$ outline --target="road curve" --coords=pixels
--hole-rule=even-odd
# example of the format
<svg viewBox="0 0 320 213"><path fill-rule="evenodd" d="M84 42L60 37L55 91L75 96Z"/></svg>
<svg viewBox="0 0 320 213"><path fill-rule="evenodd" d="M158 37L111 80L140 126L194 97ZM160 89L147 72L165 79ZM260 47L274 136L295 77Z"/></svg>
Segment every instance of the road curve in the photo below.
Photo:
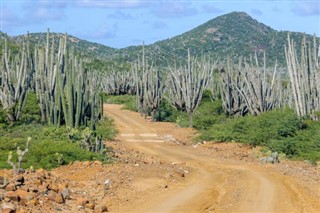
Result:
<svg viewBox="0 0 320 213"><path fill-rule="evenodd" d="M139 212L148 212L152 213L157 212L161 213L166 212L260 212L320 212L319 198L312 197L297 186L295 180L291 179L283 175L267 174L255 167L239 165L234 162L219 160L211 156L201 155L196 151L184 150L183 146L173 148L159 136L159 129L151 123L146 121L137 113L126 110L122 110L120 105L116 105L108 104L103 106L106 114L114 119L118 132L118 137L119 141L144 153L167 161L178 162L185 162L187 166L191 168L191 172L188 176L187 181L175 188L174 187L165 194L160 194L154 191L154 196L144 202L144 205L137 207L124 207L122 211Z"/></svg>

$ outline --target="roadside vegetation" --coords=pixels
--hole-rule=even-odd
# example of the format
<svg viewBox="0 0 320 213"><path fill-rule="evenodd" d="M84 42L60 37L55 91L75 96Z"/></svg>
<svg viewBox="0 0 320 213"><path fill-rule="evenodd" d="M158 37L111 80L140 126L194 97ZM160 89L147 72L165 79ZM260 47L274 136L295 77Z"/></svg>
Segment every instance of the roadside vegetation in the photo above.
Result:
<svg viewBox="0 0 320 213"><path fill-rule="evenodd" d="M112 120L104 118L97 122L96 130L92 132L89 128L83 127L77 129L73 128L66 128L66 126L60 126L60 127L44 124L40 122L41 118L40 110L37 104L36 98L34 93L30 93L23 111L20 118L17 122L13 123L8 122L5 118L3 110L0 110L0 168L5 168L10 169L11 167L7 162L9 152L12 151L13 155L12 159L13 163L18 161L16 151L18 146L21 150L25 149L27 137L31 137L29 144L29 150L22 159L22 166L24 169L32 167L35 169L39 168L50 169L76 161L86 161L99 160L105 163L112 162L109 153L111 151L107 146L97 152L90 151L83 147L85 140L93 144L95 143L96 136L100 137L104 140L112 140L116 133Z"/></svg>
<svg viewBox="0 0 320 213"><path fill-rule="evenodd" d="M125 109L136 111L145 116L150 116L156 121L174 122L181 127L195 127L201 134L197 139L201 141L228 142L236 141L254 146L264 146L269 150L281 153L292 159L305 159L315 163L320 160L320 135L319 131L320 89L318 82L320 78L320 59L317 55L318 45L315 37L311 40L305 36L301 42L301 50L295 46L295 42L288 36L284 52L287 68L269 67L265 52L263 59L256 54L247 59L241 57L237 60L227 58L221 61L215 60L207 55L193 56L187 48L187 58L179 63L165 66L155 66L146 55L143 47L140 55L130 64L119 65L109 64L102 61L86 57L67 48L67 35L61 36L58 42L48 32L45 47L30 45L28 38L20 44L10 44L6 39L1 43L0 83L0 168L10 168L5 159L16 160L24 148L27 138L31 137L28 150L23 157L23 167L46 168L50 169L77 160L96 160L109 161L108 150L104 143L105 138L111 140L116 133L112 121L103 116L103 103L123 104Z"/></svg>
<svg viewBox="0 0 320 213"><path fill-rule="evenodd" d="M195 140L198 142L202 141L223 142L238 142L255 146L262 146L271 151L276 151L290 159L297 160L308 160L313 163L320 161L320 122L311 120L310 118L299 118L296 114L293 109L287 108L281 108L271 111L263 113L258 116L249 115L241 117L231 117L227 115L223 109L221 100L213 100L210 91L205 91L203 95L201 103L194 113L193 126L195 129L199 130L200 134ZM166 101L163 100L153 120L177 123L181 127L189 127L189 117L187 113L176 109ZM135 104L135 100L134 96L123 95L125 96L107 96L111 103L124 104L126 109Z"/></svg>
<svg viewBox="0 0 320 213"><path fill-rule="evenodd" d="M85 58L87 62L78 54L67 48L67 35L58 38L58 42L53 40L48 31L46 46L31 46L27 37L21 44L12 44L6 39L1 43L0 82L0 168L11 168L18 167L35 169L39 168L50 169L76 161L99 160L106 163L110 162L110 149L104 144L105 140L112 140L116 133L112 120L102 116L102 104L99 98L98 70L92 68L90 58ZM55 48L54 42L60 43L57 52Z"/></svg>

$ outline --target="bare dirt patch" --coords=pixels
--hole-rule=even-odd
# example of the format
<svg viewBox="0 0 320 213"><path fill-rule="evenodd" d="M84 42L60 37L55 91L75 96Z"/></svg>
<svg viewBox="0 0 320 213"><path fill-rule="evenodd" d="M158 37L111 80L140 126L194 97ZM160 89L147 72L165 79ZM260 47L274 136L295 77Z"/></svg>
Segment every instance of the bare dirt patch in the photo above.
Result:
<svg viewBox="0 0 320 213"><path fill-rule="evenodd" d="M119 133L116 141L106 142L108 146L112 147L115 163L110 165L103 165L99 162L78 162L58 168L50 172L50 181L58 185L66 187L70 190L70 197L60 204L48 198L48 193L37 195L39 200L43 200L42 204L38 203L33 204L9 200L4 195L6 189L0 189L0 196L1 204L6 203L13 204L17 212L101 212L107 210L111 212L251 212L320 212L319 200L320 196L320 174L316 167L304 162L295 162L282 159L280 164L260 164L258 159L259 149L236 143L216 143L192 144L192 138L197 133L193 130L180 128L173 124L149 122L136 113L121 109L118 105L105 105L105 113L115 120ZM0 176L12 179L11 171L1 170ZM40 172L24 174L25 178L30 180ZM22 188L30 188L34 182L30 181Z"/></svg>

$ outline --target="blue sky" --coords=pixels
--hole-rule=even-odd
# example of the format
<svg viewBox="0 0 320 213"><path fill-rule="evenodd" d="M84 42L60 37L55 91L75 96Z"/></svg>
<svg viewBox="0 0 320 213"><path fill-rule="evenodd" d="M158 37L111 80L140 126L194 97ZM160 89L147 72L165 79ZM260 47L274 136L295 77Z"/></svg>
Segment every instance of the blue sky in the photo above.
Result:
<svg viewBox="0 0 320 213"><path fill-rule="evenodd" d="M178 35L194 28L218 16L235 11L239 11L246 12L255 19L277 30L288 30L320 35L320 0L287 0L283 1L277 0L252 1L240 0L195 0L191 1L183 0L0 0L1 5L0 24L0 30L11 35L20 35L28 32L45 32L49 27L52 32L68 33L79 38L104 44L108 46L119 48L142 44L143 41L148 44Z"/></svg>

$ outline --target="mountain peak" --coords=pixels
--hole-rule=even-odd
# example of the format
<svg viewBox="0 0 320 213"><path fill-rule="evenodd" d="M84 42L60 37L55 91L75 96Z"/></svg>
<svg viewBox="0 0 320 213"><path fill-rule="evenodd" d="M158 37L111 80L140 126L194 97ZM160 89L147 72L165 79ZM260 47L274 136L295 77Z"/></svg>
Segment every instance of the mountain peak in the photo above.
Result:
<svg viewBox="0 0 320 213"><path fill-rule="evenodd" d="M271 64L276 61L281 65L285 64L284 47L287 41L287 32L279 31L275 30L256 20L244 12L232 12L217 17L187 32L169 39L163 40L150 45L145 46L146 50L146 57L151 60L155 60L157 64L168 63L172 61L179 61L185 59L189 48L193 56L207 54L213 57L222 60L230 57L236 60L241 56L247 58L256 53L262 58L264 52L266 52L268 60ZM122 61L134 61L141 50L141 46L135 46L119 49L112 48L99 44L82 40L73 36L69 36L69 45L73 47L76 51L104 59ZM30 39L35 43L45 44L46 38L46 33L30 34ZM302 41L303 33L292 33L291 34L297 45ZM22 40L20 36L10 38L16 41ZM52 33L52 36L60 34ZM1 32L0 36L5 36Z"/></svg>

